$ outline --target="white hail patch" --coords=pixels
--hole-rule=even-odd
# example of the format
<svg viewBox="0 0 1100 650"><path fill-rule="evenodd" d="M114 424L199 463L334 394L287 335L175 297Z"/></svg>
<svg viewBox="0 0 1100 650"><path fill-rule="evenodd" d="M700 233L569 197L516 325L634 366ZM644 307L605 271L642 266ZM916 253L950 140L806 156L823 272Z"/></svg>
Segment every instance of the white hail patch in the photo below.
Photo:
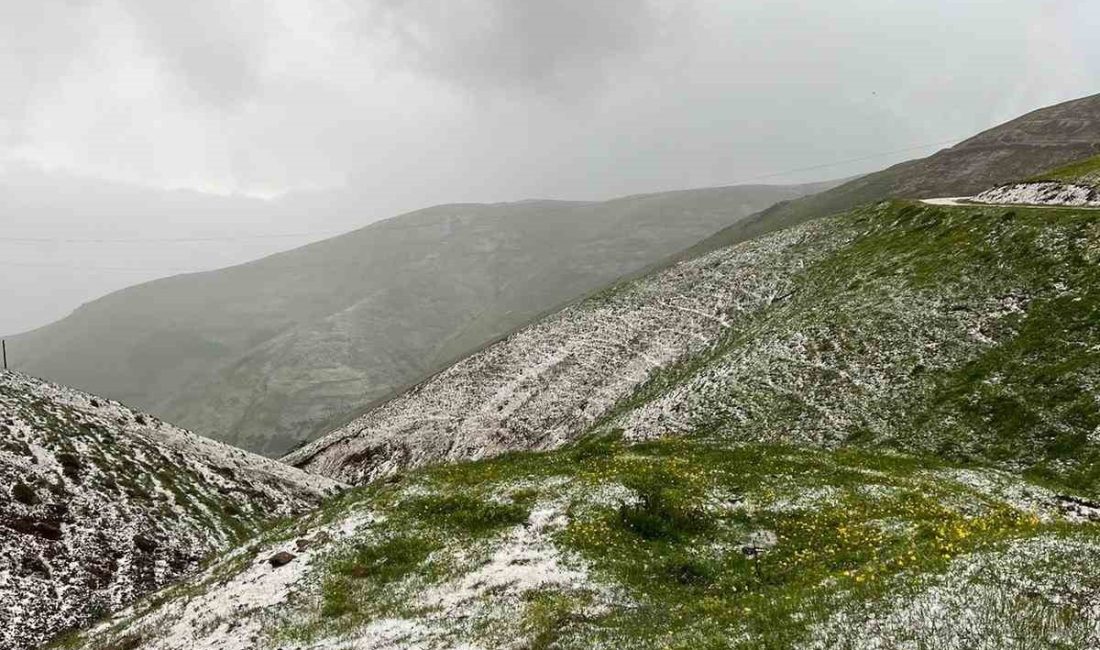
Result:
<svg viewBox="0 0 1100 650"><path fill-rule="evenodd" d="M443 618L454 618L471 606L475 607L491 592L494 599L511 599L529 591L550 587L570 589L587 585L587 575L584 570L567 565L559 552L548 538L549 532L562 528L567 520L560 505L550 504L534 510L526 524L514 528L495 549L486 564L452 582L432 588L420 598L421 604L431 608L439 608Z"/></svg>
<svg viewBox="0 0 1100 650"><path fill-rule="evenodd" d="M1057 504L1056 495L1048 489L1029 483L1007 472L991 469L946 469L926 472L926 475L933 480L945 479L961 484L994 501L1007 504L1016 509L1036 516L1040 521L1047 522L1060 517L1062 513Z"/></svg>
<svg viewBox="0 0 1100 650"><path fill-rule="evenodd" d="M973 198L973 202L989 204L1032 205L1081 207L1100 207L1100 193L1091 186L1051 181L1006 185L988 190Z"/></svg>
<svg viewBox="0 0 1100 650"><path fill-rule="evenodd" d="M204 593L188 598L175 598L162 608L141 616L126 627L148 642L141 647L156 650L246 650L257 647L258 640L264 637L264 613L286 602L289 596L305 582L314 560L328 548L327 544L317 544L302 550L297 549L294 539L265 547L257 552L247 567L222 582L216 581L217 570L250 552L248 548L238 550L190 582L195 586L213 580ZM311 532L309 538L328 538L332 543L351 537L362 527L378 521L371 513L359 512ZM106 633L113 625L128 620L134 612L127 609L92 630L91 635ZM295 558L283 566L273 567L267 559L282 551L294 554Z"/></svg>
<svg viewBox="0 0 1100 650"><path fill-rule="evenodd" d="M762 504L761 508L768 511L779 513L786 513L804 511L818 508L823 505L836 503L842 494L841 490L834 486L822 486L808 489L802 489L793 494L781 494L769 502Z"/></svg>

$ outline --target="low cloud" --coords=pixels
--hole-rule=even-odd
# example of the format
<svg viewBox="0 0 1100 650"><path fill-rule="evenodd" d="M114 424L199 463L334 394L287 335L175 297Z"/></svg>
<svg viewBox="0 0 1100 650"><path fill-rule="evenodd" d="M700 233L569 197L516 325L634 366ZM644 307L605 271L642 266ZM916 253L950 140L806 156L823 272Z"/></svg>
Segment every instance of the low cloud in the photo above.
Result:
<svg viewBox="0 0 1100 650"><path fill-rule="evenodd" d="M766 175L773 182L811 180L807 177L769 174L965 135L1032 108L1100 89L1100 44L1089 29L1100 16L1100 4L1076 1L972 3L883 0L728 2L721 0L290 0L0 0L0 144L0 163L16 161L143 184L265 194L352 182L371 216L439 201L516 199L528 196L584 198L696 185L731 183ZM816 176L842 176L894 162L886 157L857 167L823 168Z"/></svg>
<svg viewBox="0 0 1100 650"><path fill-rule="evenodd" d="M511 0L458 0L444 3L433 0L376 0L363 5L361 19L367 36L384 35L395 42L406 59L405 63L446 81L483 87L561 92L585 89L588 85L605 81L609 68L624 60L637 59L667 32L679 30L688 16L685 3L661 4L653 0L557 0L553 2L530 2Z"/></svg>
<svg viewBox="0 0 1100 650"><path fill-rule="evenodd" d="M168 0L121 0L144 47L159 60L168 74L175 75L198 97L219 106L231 107L254 96L258 91L266 47L267 9L264 2L257 0L190 0L183 2Z"/></svg>

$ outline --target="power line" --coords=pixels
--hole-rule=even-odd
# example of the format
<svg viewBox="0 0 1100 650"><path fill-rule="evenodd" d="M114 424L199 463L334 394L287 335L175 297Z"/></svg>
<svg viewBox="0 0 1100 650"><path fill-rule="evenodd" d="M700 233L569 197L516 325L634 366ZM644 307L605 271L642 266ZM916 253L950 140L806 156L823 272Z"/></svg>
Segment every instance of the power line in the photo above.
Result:
<svg viewBox="0 0 1100 650"><path fill-rule="evenodd" d="M6 260L0 260L0 266L51 269L64 269L74 271L97 271L122 272L144 274L155 274L156 279L172 275L195 274L224 270L228 268L243 267L260 261L267 258L250 258L242 261L228 261L209 268L182 268L174 269L168 268L108 266L74 263L65 264L24 262L14 262ZM330 261L322 262L297 262L282 266L297 269L330 268L334 265ZM489 258L499 254L495 251L477 251L467 250L462 253L464 257L479 256Z"/></svg>
<svg viewBox="0 0 1100 650"><path fill-rule="evenodd" d="M889 155L924 149L931 147L959 142L962 138L953 138L948 140L911 146L907 147L834 162L767 174L750 178L734 183L735 185L744 184L748 182L794 173L809 171L858 162L874 159Z"/></svg>
<svg viewBox="0 0 1100 650"><path fill-rule="evenodd" d="M313 232L255 235L228 236L218 237L182 237L160 238L56 238L34 237L0 237L0 241L20 243L91 243L95 244L114 243L132 243L136 244L153 243L171 243L214 242L290 238L300 238L338 235L341 231L325 231L321 232Z"/></svg>
<svg viewBox="0 0 1100 650"><path fill-rule="evenodd" d="M200 272L193 269L174 271L170 269L163 269L123 267L99 266L76 264L53 264L31 263L11 262L4 260L0 260L0 266L32 268L55 268L85 271L117 271L139 273L181 273Z"/></svg>

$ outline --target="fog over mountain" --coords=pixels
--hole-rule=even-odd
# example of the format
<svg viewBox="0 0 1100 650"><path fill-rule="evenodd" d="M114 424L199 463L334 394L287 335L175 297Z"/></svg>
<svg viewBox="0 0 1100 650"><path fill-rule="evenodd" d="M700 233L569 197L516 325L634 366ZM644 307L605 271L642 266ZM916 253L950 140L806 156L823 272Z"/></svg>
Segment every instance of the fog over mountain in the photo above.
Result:
<svg viewBox="0 0 1100 650"><path fill-rule="evenodd" d="M1029 109L1093 92L1100 68L1095 32L1100 6L1082 1L971 3L855 0L839 3L738 3L678 0L523 2L492 0L432 3L421 0L298 0L171 3L164 0L0 1L0 216L7 236L49 241L0 241L5 281L0 289L0 333L26 330L62 316L82 302L143 280L239 262L432 204L540 199L596 200L634 193L755 182L786 183L845 177L927 153ZM157 193L170 189L284 198L274 205L247 200L148 193L121 207L67 187L76 179L123 182ZM104 238L107 232L134 239L221 238L220 242L99 245L59 240ZM18 179L29 169L49 180L30 187Z"/></svg>
<svg viewBox="0 0 1100 650"><path fill-rule="evenodd" d="M0 650L702 649L1100 649L1100 43L1098 0L739 0L0 0L0 455Z"/></svg>
<svg viewBox="0 0 1100 650"><path fill-rule="evenodd" d="M277 455L347 419L397 390L420 381L454 361L544 313L654 265L725 226L776 203L819 191L829 184L791 186L749 186L637 195L605 202L531 201L496 204L449 204L413 212L313 244L237 266L139 284L84 305L66 318L7 341L14 367L133 403L200 432L255 451Z"/></svg>
<svg viewBox="0 0 1100 650"><path fill-rule="evenodd" d="M0 333L12 334L62 318L80 304L121 288L168 275L221 268L357 228L381 216L360 211L358 199L340 190L298 194L274 201L240 195L221 196L188 189L168 190L59 172L48 172L19 164L0 173L0 214L3 218L3 231L0 235L0 273L7 279L0 291L4 309L0 309Z"/></svg>

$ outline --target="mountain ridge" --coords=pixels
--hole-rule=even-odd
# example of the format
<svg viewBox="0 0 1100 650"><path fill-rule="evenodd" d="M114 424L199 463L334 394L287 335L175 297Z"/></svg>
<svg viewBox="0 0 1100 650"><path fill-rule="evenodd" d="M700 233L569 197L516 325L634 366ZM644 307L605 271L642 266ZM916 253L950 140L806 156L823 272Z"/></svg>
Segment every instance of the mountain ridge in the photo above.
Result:
<svg viewBox="0 0 1100 650"><path fill-rule="evenodd" d="M541 314L624 275L644 269L726 223L777 200L821 188L811 185L795 187L734 187L642 195L603 202L538 201L519 204L459 204L430 208L372 224L358 231L220 271L165 278L115 293L81 308L69 318L10 340L10 358L28 371L119 398L201 432L277 455L322 429L420 379Z"/></svg>
<svg viewBox="0 0 1100 650"><path fill-rule="evenodd" d="M1094 647L1100 615L1100 423L1100 212L1055 206L933 205L914 200L876 201L687 259L636 279L621 281L483 348L329 435L285 456L287 462L356 487L227 551L199 572L62 640L67 649L277 647L286 649L492 647L620 648L708 647L861 648L924 646L959 649L1021 637L1041 647Z"/></svg>
<svg viewBox="0 0 1100 650"><path fill-rule="evenodd" d="M678 260L749 239L773 230L797 224L809 219L843 211L871 201L892 198L926 198L973 195L997 185L1017 181L1100 153L1100 93L1038 109L980 133L924 159L907 161L861 177L813 196L776 205L717 233L686 250Z"/></svg>

